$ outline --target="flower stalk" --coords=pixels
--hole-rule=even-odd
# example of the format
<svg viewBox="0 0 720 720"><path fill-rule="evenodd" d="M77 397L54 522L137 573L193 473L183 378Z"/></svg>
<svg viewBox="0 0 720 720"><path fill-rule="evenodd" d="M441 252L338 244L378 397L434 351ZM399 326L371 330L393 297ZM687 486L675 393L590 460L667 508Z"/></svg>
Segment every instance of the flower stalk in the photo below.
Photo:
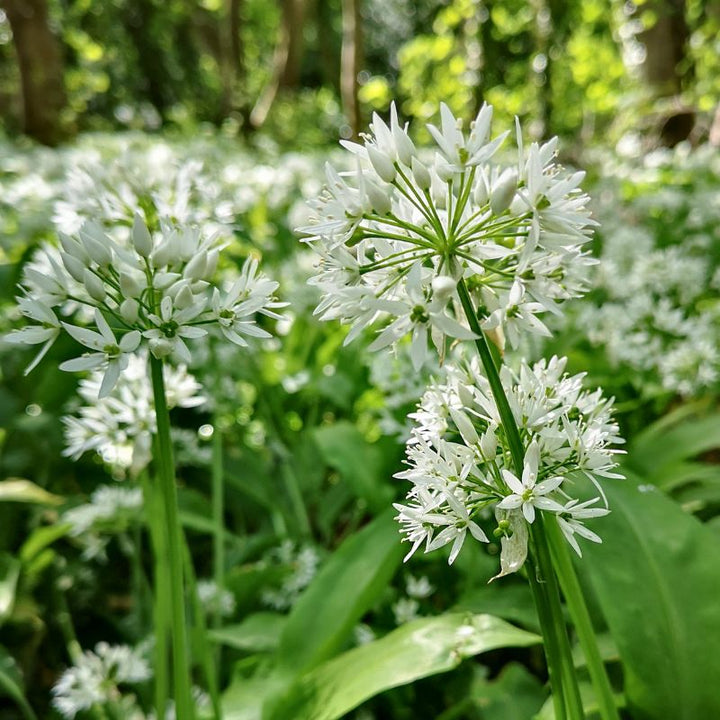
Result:
<svg viewBox="0 0 720 720"><path fill-rule="evenodd" d="M170 433L170 422L163 375L163 361L151 356L150 360L151 374L157 424L157 444L158 450L157 477L163 502L163 508L167 531L167 560L169 571L172 662L174 692L177 720L192 720L193 708L190 690L190 665L188 652L182 553L182 529L180 525L175 480L175 472Z"/></svg>
<svg viewBox="0 0 720 720"><path fill-rule="evenodd" d="M556 717L563 718L567 716L572 720L583 719L583 713L566 625L563 619L558 586L540 513L531 529L534 552L533 562L528 573L545 643L546 654L552 686ZM497 366L479 322L465 280L461 279L457 286L458 294L470 328L476 333L475 344L497 405L517 476L523 475L525 452L518 428L500 379ZM564 708L559 706L564 699Z"/></svg>

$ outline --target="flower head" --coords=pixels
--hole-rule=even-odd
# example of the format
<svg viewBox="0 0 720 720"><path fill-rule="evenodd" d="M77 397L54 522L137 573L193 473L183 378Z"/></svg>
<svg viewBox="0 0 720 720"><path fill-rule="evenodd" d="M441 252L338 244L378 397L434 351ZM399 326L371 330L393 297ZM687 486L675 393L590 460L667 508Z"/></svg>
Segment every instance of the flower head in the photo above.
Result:
<svg viewBox="0 0 720 720"><path fill-rule="evenodd" d="M442 357L446 341L471 337L454 286L461 281L467 284L479 311L483 329L516 344L520 330L549 334L537 315L547 311L557 312L560 302L583 293L582 269L593 262L584 250L594 224L586 208L587 196L578 188L584 173L569 173L556 163L557 140L523 149L519 134L520 160L508 167L493 160L506 135L490 139L492 107L484 105L467 134L446 105L442 104L440 127L428 125L436 150L433 156L420 153L399 121L393 104L389 126L375 114L364 143L342 143L355 157L355 167L341 174L328 166L326 189L312 205L313 220L301 229L320 256L319 270L313 281L324 294L316 312L324 319L338 319L352 326L349 339L378 320L386 323L372 349L383 348L410 334L416 366L421 364L429 336ZM450 290L440 291L437 280L441 280Z"/></svg>
<svg viewBox="0 0 720 720"><path fill-rule="evenodd" d="M413 417L416 423L407 446L407 469L396 476L412 483L407 503L395 505L405 539L413 545L407 558L424 544L426 553L452 542L451 561L456 557L468 532L483 543L488 539L478 523L494 514L497 526L495 534L501 541L501 576L520 569L527 554L528 531L539 511L554 516L573 549L579 550L575 535L598 543L599 537L584 526L584 520L607 514L607 507L593 507L599 499L582 503L573 496L574 477L578 472L587 475L603 495L598 477L621 477L615 470L616 445L623 442L610 415L611 404L598 393L582 389L582 376L565 375L566 360L555 357L531 366L523 363L516 375L505 366L499 375L526 450L521 473L516 472L504 433L499 432L500 416L489 384L475 360L448 370L446 384L429 387Z"/></svg>

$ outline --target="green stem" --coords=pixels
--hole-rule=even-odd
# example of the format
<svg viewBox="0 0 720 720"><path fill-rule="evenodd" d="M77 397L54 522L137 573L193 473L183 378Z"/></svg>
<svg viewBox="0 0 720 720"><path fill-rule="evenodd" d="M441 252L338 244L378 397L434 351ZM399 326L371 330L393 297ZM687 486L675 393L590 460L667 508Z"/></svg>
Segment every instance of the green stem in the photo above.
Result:
<svg viewBox="0 0 720 720"><path fill-rule="evenodd" d="M531 532L534 543L535 557L540 575L539 582L544 585L548 600L548 607L551 617L551 624L557 634L557 640L560 652L560 670L563 680L562 689L569 717L583 719L584 715L582 703L569 640L561 603L559 588L545 530L545 517L540 511L531 527Z"/></svg>
<svg viewBox="0 0 720 720"><path fill-rule="evenodd" d="M183 539L183 556L188 587L194 619L195 635L199 653L201 657L201 664L206 680L214 715L217 720L221 720L222 714L218 684L217 670L209 643L205 618L205 611L201 604L197 591L197 582L191 556L187 542Z"/></svg>
<svg viewBox="0 0 720 720"><path fill-rule="evenodd" d="M601 720L619 720L620 717L614 700L613 693L596 641L596 636L577 576L571 560L567 546L557 522L548 521L545 526L551 554L555 569L586 660L589 674L595 691Z"/></svg>
<svg viewBox="0 0 720 720"><path fill-rule="evenodd" d="M546 640L545 649L551 681L561 680L561 686L553 688L554 704L558 705L555 694L560 694L564 699L566 709L571 720L584 718L566 625L563 618L559 590L543 527L542 513L538 513L536 521L531 527L535 558L541 578L531 578L531 587L534 580L539 580L538 585L533 591L536 600L543 636ZM510 451L516 477L522 477L525 451L516 422L503 387L498 370L498 360L491 351L481 327L465 281L461 277L457 287L460 300L471 330L478 336L475 343L496 403Z"/></svg>
<svg viewBox="0 0 720 720"><path fill-rule="evenodd" d="M192 720L193 710L190 689L190 667L186 636L187 632L182 560L182 531L179 520L175 474L170 432L170 421L166 398L162 361L151 356L150 360L155 412L157 422L158 472L168 536L167 559L169 565L174 691L177 720Z"/></svg>
<svg viewBox="0 0 720 720"><path fill-rule="evenodd" d="M213 528L213 577L219 593L223 591L224 587L225 553L224 506L224 478L223 455L223 443L218 414L216 413L214 420L214 429L212 441L212 506ZM222 617L219 606L213 616L213 626L217 628L221 625Z"/></svg>
<svg viewBox="0 0 720 720"><path fill-rule="evenodd" d="M170 606L168 564L165 560L167 556L167 532L162 509L162 501L157 484L153 484L146 473L143 478L143 489L147 511L146 515L152 544L154 558L153 569L153 620L155 643L154 674L155 678L154 693L157 718L164 718L167 710L169 695L169 665L168 661L169 645L169 636L168 619L171 613Z"/></svg>

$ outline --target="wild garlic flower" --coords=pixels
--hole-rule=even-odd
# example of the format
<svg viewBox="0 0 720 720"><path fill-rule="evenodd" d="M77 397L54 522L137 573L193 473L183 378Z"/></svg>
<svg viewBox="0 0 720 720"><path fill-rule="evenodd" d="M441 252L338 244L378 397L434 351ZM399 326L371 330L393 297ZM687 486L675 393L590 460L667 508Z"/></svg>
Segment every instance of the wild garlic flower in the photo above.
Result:
<svg viewBox="0 0 720 720"><path fill-rule="evenodd" d="M139 651L128 646L120 645L113 646L101 641L96 646L94 652L86 650L73 666L64 671L52 690L53 698L52 704L65 719L72 720L79 713L96 705L102 706L121 702L123 697L121 686L141 683L147 681L152 675L150 666Z"/></svg>
<svg viewBox="0 0 720 720"><path fill-rule="evenodd" d="M156 430L153 394L147 371L147 350L129 357L127 367L110 393L98 400L99 391L108 374L98 369L79 383L78 392L85 403L75 414L64 416L66 447L62 454L77 461L85 452L95 451L116 474L135 476L147 466L151 459L152 437ZM173 367L165 365L163 370L168 407L196 408L206 402L200 385L184 366Z"/></svg>
<svg viewBox="0 0 720 720"><path fill-rule="evenodd" d="M406 560L424 544L426 553L452 542L450 563L456 559L468 532L480 542L489 541L478 522L489 519L493 509L497 526L494 534L501 539L501 575L518 570L525 560L529 526L535 521L538 511L554 515L571 547L581 554L575 535L600 543L600 538L584 526L583 520L609 513L599 478L622 478L615 470L618 444L623 442L611 415L612 401L603 398L600 391L592 392L582 389L583 374L571 376L565 373L566 359L554 357L549 361L543 360L531 366L523 362L517 375L504 365L500 377L525 448L524 466L521 475L516 474L491 388L476 359L447 371L447 383L429 387L413 417L416 425L407 445L407 469L395 476L412 482L406 504L395 504L405 540L412 544ZM580 472L591 479L599 496L581 503L573 496L574 476Z"/></svg>
<svg viewBox="0 0 720 720"><path fill-rule="evenodd" d="M594 262L583 249L595 224L586 208L588 198L579 188L584 172L567 173L556 161L557 139L524 149L518 126L519 161L507 166L492 160L507 134L491 140L492 107L484 104L467 135L446 105L442 104L440 128L427 126L436 144L432 154L419 153L392 105L389 126L375 114L363 144L342 142L355 158L355 168L342 174L327 165L327 188L313 204L312 222L300 229L321 256L318 274L311 280L324 293L315 313L325 320L338 319L351 326L347 343L380 318L390 322L370 348L377 349L396 343L405 335L412 335L412 359L418 368L425 358L428 334L442 357L447 340L472 338L459 303L457 284L462 279L467 284L480 314L481 324L502 347L505 337L515 345L521 332L550 334L538 315L546 311L558 313L561 302L585 292L584 269Z"/></svg>
<svg viewBox="0 0 720 720"><path fill-rule="evenodd" d="M244 336L269 337L268 333L255 324L256 313L279 319L275 310L281 306L273 296L278 284L259 273L256 259L247 261L237 282L228 288L214 284L213 280L221 247L216 239L205 237L195 228L172 226L163 222L161 232L153 236L140 216L136 214L130 241L123 245L110 238L97 223L86 222L77 237L61 236L62 249L57 260L52 253L44 253L50 272L45 274L30 266L21 283L23 295L18 301L21 312L36 324L10 333L6 338L9 342L30 345L44 344L28 370L32 369L46 352L62 328L90 351L61 365L62 370L74 371L103 368L104 377L99 389L99 398L107 397L126 368L130 357L146 346L157 359L171 356L188 365L192 357L186 342L204 337L213 326L234 344L247 346ZM80 318L95 329L59 321L58 313L72 312L77 305L89 311L90 318Z"/></svg>

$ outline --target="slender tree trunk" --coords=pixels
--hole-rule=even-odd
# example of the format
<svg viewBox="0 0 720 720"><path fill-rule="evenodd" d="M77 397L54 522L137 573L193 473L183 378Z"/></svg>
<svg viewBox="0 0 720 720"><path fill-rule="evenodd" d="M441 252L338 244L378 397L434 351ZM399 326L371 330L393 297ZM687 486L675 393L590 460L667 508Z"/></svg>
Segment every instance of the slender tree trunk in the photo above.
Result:
<svg viewBox="0 0 720 720"><path fill-rule="evenodd" d="M55 145L66 136L61 121L61 113L66 104L66 98L63 76L63 63L60 43L49 27L47 1L43 0L0 0L0 6L5 10L13 35L13 39L18 59L21 80L23 104L23 131L29 136L46 145Z"/></svg>
<svg viewBox="0 0 720 720"><path fill-rule="evenodd" d="M277 96L279 89L294 89L298 87L300 76L300 68L303 49L303 25L305 13L305 0L281 0L281 8L282 12L280 34L273 61L273 70L271 78L250 114L250 122L256 129L263 125Z"/></svg>
<svg viewBox="0 0 720 720"><path fill-rule="evenodd" d="M342 43L340 81L341 95L344 113L349 123L354 140L358 138L362 125L361 113L358 98L358 76L362 63L362 21L360 9L361 0L342 0Z"/></svg>
<svg viewBox="0 0 720 720"><path fill-rule="evenodd" d="M641 6L643 10L652 12L657 17L653 25L638 35L638 39L646 46L646 57L642 67L645 79L651 86L653 93L659 97L676 95L681 90L682 76L678 66L685 57L685 47L689 37L689 31L685 18L685 0L652 0Z"/></svg>

